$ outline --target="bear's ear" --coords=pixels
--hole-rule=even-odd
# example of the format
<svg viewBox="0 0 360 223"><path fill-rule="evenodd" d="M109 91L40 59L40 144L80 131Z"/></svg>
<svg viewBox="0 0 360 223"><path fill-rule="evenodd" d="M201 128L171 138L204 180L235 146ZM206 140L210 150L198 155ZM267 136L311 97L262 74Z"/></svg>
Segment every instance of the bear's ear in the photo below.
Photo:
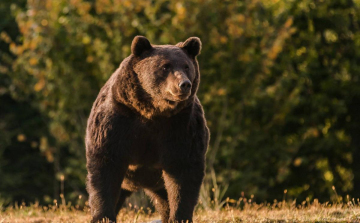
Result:
<svg viewBox="0 0 360 223"><path fill-rule="evenodd" d="M152 47L149 41L146 37L142 36L136 36L133 40L132 42L131 49L132 54L139 56L144 52L152 49Z"/></svg>
<svg viewBox="0 0 360 223"><path fill-rule="evenodd" d="M190 56L195 57L200 54L202 44L200 39L197 37L191 37L186 40L186 41L182 43L179 43L175 46L178 46L185 50Z"/></svg>

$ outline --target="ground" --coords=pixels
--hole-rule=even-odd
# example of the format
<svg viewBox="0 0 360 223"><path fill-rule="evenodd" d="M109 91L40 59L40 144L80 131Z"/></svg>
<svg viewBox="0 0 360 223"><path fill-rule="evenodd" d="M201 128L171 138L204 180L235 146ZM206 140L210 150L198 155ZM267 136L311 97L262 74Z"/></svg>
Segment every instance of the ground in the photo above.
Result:
<svg viewBox="0 0 360 223"><path fill-rule="evenodd" d="M342 203L330 204L332 203L319 204L316 200L310 204L303 202L302 205L296 205L292 203L279 202L274 204L258 204L246 203L239 206L229 203L220 210L205 210L200 208L196 211L194 221L201 223L213 223L258 222L360 222L360 207L359 202L351 201L347 203ZM85 210L79 210L75 207L54 205L43 207L36 204L29 206L20 206L8 208L0 212L0 223L10 222L15 223L31 222L32 223L48 223L52 222L57 223L64 222L81 223L89 222L91 216L87 207ZM117 218L119 222L126 222L137 223L152 221L161 217L150 209L136 208L132 207L122 210Z"/></svg>

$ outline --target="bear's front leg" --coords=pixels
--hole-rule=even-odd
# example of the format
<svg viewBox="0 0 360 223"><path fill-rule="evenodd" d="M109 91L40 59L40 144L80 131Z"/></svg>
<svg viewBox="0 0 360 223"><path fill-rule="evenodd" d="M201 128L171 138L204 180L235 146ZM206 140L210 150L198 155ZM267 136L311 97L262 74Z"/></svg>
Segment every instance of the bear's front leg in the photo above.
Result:
<svg viewBox="0 0 360 223"><path fill-rule="evenodd" d="M94 223L96 222L105 220L109 220L116 223L116 205L120 196L121 184L123 180L127 167L126 165L114 162L110 160L104 161L106 160L88 160L87 190L89 194L89 203L91 210L92 220L90 221Z"/></svg>
<svg viewBox="0 0 360 223"><path fill-rule="evenodd" d="M172 162L172 164L165 167L163 172L163 176L165 183L166 189L168 193L168 197L170 209L170 215L169 222L179 222L177 223L185 222L192 222L192 218L194 210L198 200L200 189L204 175L204 167L205 169L204 161L193 163L183 163L179 162Z"/></svg>

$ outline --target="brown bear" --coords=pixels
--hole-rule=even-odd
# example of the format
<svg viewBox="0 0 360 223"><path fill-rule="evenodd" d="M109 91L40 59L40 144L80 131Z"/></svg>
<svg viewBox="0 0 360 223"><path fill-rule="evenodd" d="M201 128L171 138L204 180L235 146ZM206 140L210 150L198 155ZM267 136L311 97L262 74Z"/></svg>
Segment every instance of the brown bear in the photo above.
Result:
<svg viewBox="0 0 360 223"><path fill-rule="evenodd" d="M209 132L202 107L196 93L199 85L200 77L199 67L196 57L201 51L201 42L199 38L192 37L175 45L152 45L144 36L135 36L131 46L131 55L124 60L102 88L94 103L88 120L86 134L87 182L87 188L93 223L105 218L115 222L117 215L125 200L132 192L143 189L153 202L156 209L160 214L163 222L192 222L194 208L197 203L205 169L205 155L209 141Z"/></svg>

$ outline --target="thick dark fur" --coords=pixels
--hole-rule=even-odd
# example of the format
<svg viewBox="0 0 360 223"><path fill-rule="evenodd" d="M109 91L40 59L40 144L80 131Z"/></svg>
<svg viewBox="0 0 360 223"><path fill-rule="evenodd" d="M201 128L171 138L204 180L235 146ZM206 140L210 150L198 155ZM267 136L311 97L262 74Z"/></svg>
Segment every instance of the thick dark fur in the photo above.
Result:
<svg viewBox="0 0 360 223"><path fill-rule="evenodd" d="M201 49L201 43L199 38L193 37L176 45L163 45L159 46L151 45L145 37L136 36L132 44L132 54L122 62L120 66L113 74L101 90L92 108L87 127L86 136L86 151L88 175L87 180L87 187L93 223L105 218L116 222L116 216L126 198L133 192L142 188L151 198L157 210L161 214L162 222L192 222L193 211L198 199L200 187L204 176L205 162L205 154L208 146L209 134L201 104L196 95L200 79L199 67L196 58ZM188 85L182 84L187 81Z"/></svg>

